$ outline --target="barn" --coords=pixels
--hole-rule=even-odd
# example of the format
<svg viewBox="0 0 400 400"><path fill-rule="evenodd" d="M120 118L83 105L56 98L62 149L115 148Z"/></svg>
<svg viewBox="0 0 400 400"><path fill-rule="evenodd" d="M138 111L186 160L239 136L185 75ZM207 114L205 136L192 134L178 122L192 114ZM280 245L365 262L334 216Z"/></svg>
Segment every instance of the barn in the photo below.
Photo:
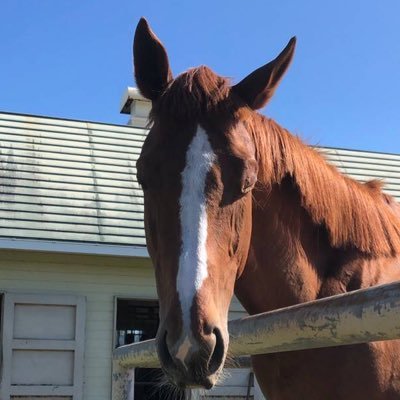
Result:
<svg viewBox="0 0 400 400"><path fill-rule="evenodd" d="M5 400L110 400L112 375L111 352L117 346L153 337L157 328L158 304L153 272L146 248L143 226L143 199L135 174L135 163L147 133L146 125L150 104L130 87L122 98L120 111L130 115L127 126L0 112L0 249L1 353L0 399ZM400 155L331 148L320 148L327 158L344 172L359 180L384 179L386 192L400 199ZM249 370L231 370L231 377L213 391L212 399L260 399ZM164 399L154 385L159 379L157 370L136 370L134 399ZM230 318L237 318L245 313L236 300L231 303Z"/></svg>

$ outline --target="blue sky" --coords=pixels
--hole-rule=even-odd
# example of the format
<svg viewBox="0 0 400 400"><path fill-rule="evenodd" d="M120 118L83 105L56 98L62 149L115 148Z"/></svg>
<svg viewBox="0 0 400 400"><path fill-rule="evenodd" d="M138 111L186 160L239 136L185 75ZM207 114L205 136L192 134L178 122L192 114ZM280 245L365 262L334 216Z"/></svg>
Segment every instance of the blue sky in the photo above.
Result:
<svg viewBox="0 0 400 400"><path fill-rule="evenodd" d="M145 16L168 49L172 70L177 74L192 66L206 64L220 74L238 81L254 69L274 58L292 36L297 35L298 44L294 62L270 104L262 111L312 144L400 153L400 0L339 0L331 1L309 0L196 1L66 0L2 0L0 10L0 110L124 124L128 118L119 114L119 102L125 87L133 84L131 47L134 29L140 17Z"/></svg>

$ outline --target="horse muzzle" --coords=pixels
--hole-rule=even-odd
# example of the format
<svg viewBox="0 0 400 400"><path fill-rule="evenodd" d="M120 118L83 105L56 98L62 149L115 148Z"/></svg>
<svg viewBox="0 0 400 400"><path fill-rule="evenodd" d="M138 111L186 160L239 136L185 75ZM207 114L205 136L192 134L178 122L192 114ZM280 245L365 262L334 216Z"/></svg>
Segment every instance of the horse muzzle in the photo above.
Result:
<svg viewBox="0 0 400 400"><path fill-rule="evenodd" d="M210 389L216 384L219 374L222 370L226 355L228 344L228 335L226 329L224 335L219 327L207 328L208 332L204 332L195 336L190 332L188 333L184 332L177 340L172 340L172 335L165 329L160 330L157 337L157 349L162 369L170 381L176 386L180 388L201 387L206 389Z"/></svg>

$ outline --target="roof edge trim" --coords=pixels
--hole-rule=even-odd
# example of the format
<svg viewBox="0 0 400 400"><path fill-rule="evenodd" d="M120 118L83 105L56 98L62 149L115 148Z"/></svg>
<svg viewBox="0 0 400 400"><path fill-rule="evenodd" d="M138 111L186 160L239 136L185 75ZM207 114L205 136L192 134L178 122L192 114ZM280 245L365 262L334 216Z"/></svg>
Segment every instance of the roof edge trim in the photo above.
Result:
<svg viewBox="0 0 400 400"><path fill-rule="evenodd" d="M10 239L0 238L0 249L15 250L22 250L46 252L66 253L73 254L102 255L126 257L131 257L150 258L146 247L131 246L125 245L112 245L77 242L68 242L24 239Z"/></svg>

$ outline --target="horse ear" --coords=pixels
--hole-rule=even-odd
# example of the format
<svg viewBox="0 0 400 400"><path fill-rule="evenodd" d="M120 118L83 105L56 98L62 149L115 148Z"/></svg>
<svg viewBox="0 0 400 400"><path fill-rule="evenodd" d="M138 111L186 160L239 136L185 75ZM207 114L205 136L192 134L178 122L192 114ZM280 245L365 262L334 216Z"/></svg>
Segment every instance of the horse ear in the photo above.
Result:
<svg viewBox="0 0 400 400"><path fill-rule="evenodd" d="M293 57L296 43L296 39L294 36L289 42L283 51L279 54L277 58L265 65L257 69L232 88L250 107L255 110L263 107L269 100L272 96L281 79L289 66Z"/></svg>
<svg viewBox="0 0 400 400"><path fill-rule="evenodd" d="M169 64L168 57L165 48L157 37L152 31L146 19L141 17L135 32L133 48L134 58L134 65L136 82L139 89L143 96L153 101L156 100L165 88L169 81L173 79Z"/></svg>

